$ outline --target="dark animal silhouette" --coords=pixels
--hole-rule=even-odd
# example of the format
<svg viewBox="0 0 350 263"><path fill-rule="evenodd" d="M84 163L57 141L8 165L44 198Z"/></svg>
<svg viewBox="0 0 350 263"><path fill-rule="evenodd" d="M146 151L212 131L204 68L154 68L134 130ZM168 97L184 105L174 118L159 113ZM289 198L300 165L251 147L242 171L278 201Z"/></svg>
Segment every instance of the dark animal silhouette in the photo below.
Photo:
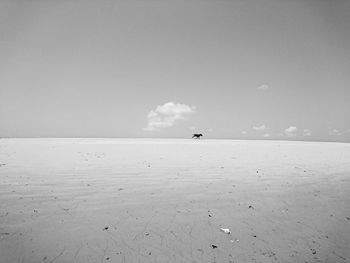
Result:
<svg viewBox="0 0 350 263"><path fill-rule="evenodd" d="M203 134L193 134L192 138L200 139L201 136L203 136Z"/></svg>

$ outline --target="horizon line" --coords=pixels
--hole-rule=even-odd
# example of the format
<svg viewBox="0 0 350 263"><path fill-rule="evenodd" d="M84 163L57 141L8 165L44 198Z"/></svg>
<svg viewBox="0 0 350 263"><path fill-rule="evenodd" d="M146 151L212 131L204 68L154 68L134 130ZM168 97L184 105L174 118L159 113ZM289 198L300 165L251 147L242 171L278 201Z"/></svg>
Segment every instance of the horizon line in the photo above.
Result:
<svg viewBox="0 0 350 263"><path fill-rule="evenodd" d="M346 141L342 141L320 140L312 140L290 139L268 139L264 138L260 139L250 138L246 139L232 138L210 138L194 139L190 137L0 137L0 140L5 139L60 139L138 139L136 140L145 139L168 140L182 140L180 139L187 140L199 141L212 140L243 141L269 141L292 142L314 142L335 143L350 143L350 142Z"/></svg>

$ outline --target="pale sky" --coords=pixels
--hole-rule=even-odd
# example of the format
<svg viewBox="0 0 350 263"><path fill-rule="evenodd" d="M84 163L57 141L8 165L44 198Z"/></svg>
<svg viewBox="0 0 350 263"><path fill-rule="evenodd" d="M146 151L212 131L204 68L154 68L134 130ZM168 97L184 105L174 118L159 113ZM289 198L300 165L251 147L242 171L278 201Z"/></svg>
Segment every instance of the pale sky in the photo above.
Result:
<svg viewBox="0 0 350 263"><path fill-rule="evenodd" d="M203 133L208 138L350 141L350 1L346 0L145 0L106 1L0 0L0 137L190 137L193 132Z"/></svg>

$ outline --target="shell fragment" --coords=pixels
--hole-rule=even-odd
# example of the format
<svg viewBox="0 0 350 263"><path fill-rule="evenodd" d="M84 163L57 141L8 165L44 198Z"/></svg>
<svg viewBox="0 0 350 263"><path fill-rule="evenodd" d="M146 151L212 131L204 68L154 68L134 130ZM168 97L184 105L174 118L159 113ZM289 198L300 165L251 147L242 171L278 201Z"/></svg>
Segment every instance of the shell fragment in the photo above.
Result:
<svg viewBox="0 0 350 263"><path fill-rule="evenodd" d="M229 229L227 228L220 228L220 230L226 234L230 234L231 233Z"/></svg>

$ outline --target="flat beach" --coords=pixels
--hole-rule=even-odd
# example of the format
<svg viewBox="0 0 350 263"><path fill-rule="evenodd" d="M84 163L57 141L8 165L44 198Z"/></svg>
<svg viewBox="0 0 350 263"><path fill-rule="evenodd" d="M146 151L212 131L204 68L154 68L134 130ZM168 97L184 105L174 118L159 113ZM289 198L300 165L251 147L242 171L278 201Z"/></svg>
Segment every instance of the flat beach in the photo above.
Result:
<svg viewBox="0 0 350 263"><path fill-rule="evenodd" d="M350 143L297 142L289 141L190 140L184 139L0 139L0 263L77 262L199 262L303 262L350 262ZM229 229L230 233L225 233L221 228Z"/></svg>

